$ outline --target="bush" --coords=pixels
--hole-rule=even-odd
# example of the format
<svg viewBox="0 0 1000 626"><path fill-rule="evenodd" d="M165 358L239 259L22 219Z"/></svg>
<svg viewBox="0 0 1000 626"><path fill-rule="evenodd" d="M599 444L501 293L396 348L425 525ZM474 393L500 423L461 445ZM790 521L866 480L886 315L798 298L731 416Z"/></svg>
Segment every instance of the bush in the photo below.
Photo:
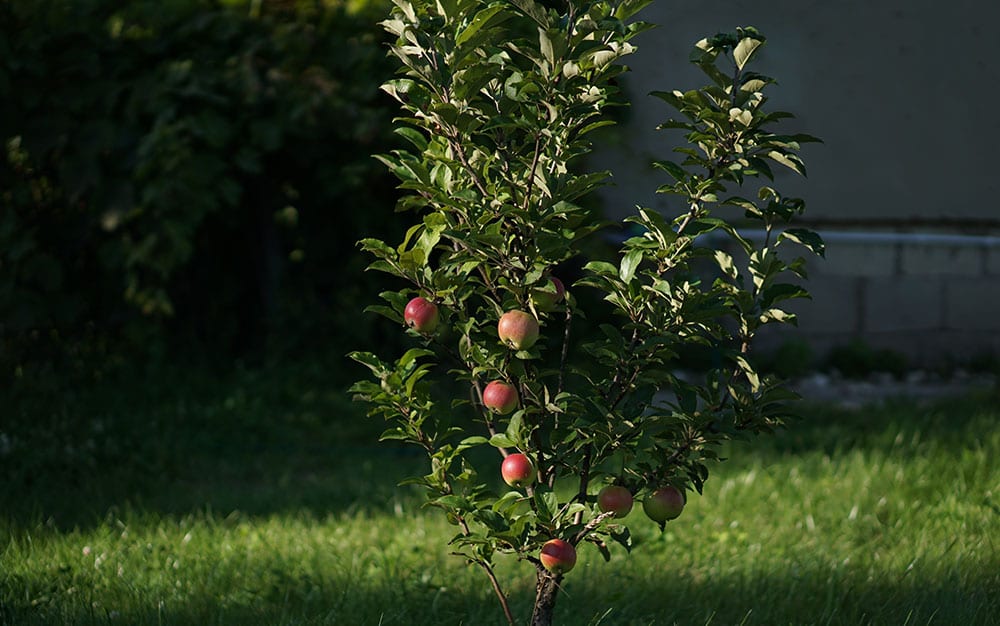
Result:
<svg viewBox="0 0 1000 626"><path fill-rule="evenodd" d="M148 1L83 0L71 2L14 1L0 5L0 90L12 96L0 102L0 269L0 334L4 356L18 363L41 346L95 334L115 334L131 325L140 343L156 342L163 329L227 352L250 340L256 346L275 327L294 338L304 317L322 315L340 290L354 287L345 278L358 232L394 233L386 215L396 196L369 154L386 148L389 111L378 92L378 77L386 72L379 36L368 17L318 3L258 3L246 8L202 0ZM341 328L356 331L356 319L341 320ZM299 324L283 323L292 314Z"/></svg>

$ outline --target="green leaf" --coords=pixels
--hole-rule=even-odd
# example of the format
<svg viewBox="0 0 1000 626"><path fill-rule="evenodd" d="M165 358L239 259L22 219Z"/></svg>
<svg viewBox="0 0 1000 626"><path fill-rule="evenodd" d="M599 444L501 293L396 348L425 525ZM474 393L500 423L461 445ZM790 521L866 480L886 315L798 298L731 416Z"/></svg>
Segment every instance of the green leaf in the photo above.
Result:
<svg viewBox="0 0 1000 626"><path fill-rule="evenodd" d="M791 169L802 176L806 176L806 170L803 162L798 156L790 153L786 153L778 150L773 150L767 153L767 157L774 161Z"/></svg>
<svg viewBox="0 0 1000 626"><path fill-rule="evenodd" d="M516 446L515 442L502 433L497 433L490 438L489 443L492 446L498 448L512 448Z"/></svg>
<svg viewBox="0 0 1000 626"><path fill-rule="evenodd" d="M825 257L825 244L821 236L817 233L811 230L802 228L788 228L779 235L778 241L787 240L800 244L821 257Z"/></svg>
<svg viewBox="0 0 1000 626"><path fill-rule="evenodd" d="M534 494L534 499L536 506L539 520L543 522L551 522L558 511L558 499L555 493L539 487Z"/></svg>
<svg viewBox="0 0 1000 626"><path fill-rule="evenodd" d="M766 323L774 321L781 323L788 323L793 325L797 325L797 319L795 314L776 308L771 308L761 313L759 320L762 323Z"/></svg>
<svg viewBox="0 0 1000 626"><path fill-rule="evenodd" d="M671 161L654 161L653 166L666 172L679 182L682 182L688 178L688 173L683 167Z"/></svg>
<svg viewBox="0 0 1000 626"><path fill-rule="evenodd" d="M427 478L426 476L415 476L413 477L408 477L399 482L397 486L415 485L419 485L427 487L431 486L431 482Z"/></svg>
<svg viewBox="0 0 1000 626"><path fill-rule="evenodd" d="M511 0L511 4L515 5L519 9L527 16L534 20L540 26L547 29L551 26L549 14L545 7L531 0Z"/></svg>
<svg viewBox="0 0 1000 626"><path fill-rule="evenodd" d="M494 502L492 506L492 510L497 511L508 510L519 502L525 497L519 491L509 491Z"/></svg>
<svg viewBox="0 0 1000 626"><path fill-rule="evenodd" d="M629 552L631 551L632 543L629 528L623 525L615 525L610 527L610 535L612 539L624 547Z"/></svg>
<svg viewBox="0 0 1000 626"><path fill-rule="evenodd" d="M610 551L605 543L601 541L592 541L598 550L605 562L610 562L611 558Z"/></svg>
<svg viewBox="0 0 1000 626"><path fill-rule="evenodd" d="M648 5L652 3L653 0L622 0L615 9L614 16L615 18L624 22L639 12Z"/></svg>
<svg viewBox="0 0 1000 626"><path fill-rule="evenodd" d="M458 445L458 449L462 449L489 443L489 441L486 437L480 436L474 436L463 439Z"/></svg>
<svg viewBox="0 0 1000 626"><path fill-rule="evenodd" d="M379 437L379 441L398 440L409 440L410 436L406 432L399 428L392 428L383 432Z"/></svg>
<svg viewBox="0 0 1000 626"><path fill-rule="evenodd" d="M366 366L377 375L387 371L385 364L376 356L369 352L356 351L348 354L351 359Z"/></svg>
<svg viewBox="0 0 1000 626"><path fill-rule="evenodd" d="M752 391L757 392L760 388L760 383L759 376L746 358L741 354L736 354L734 359L740 369L746 376L751 385Z"/></svg>
<svg viewBox="0 0 1000 626"><path fill-rule="evenodd" d="M426 356L433 356L434 352L430 350L421 348L412 348L405 353L398 361L398 365L400 368L404 368L416 361L419 357Z"/></svg>
<svg viewBox="0 0 1000 626"><path fill-rule="evenodd" d="M494 532L505 532L509 527L504 517L490 509L479 509L472 515L476 520L482 523Z"/></svg>
<svg viewBox="0 0 1000 626"><path fill-rule="evenodd" d="M513 442L515 446L521 447L520 444L524 439L522 431L523 425L523 419L524 411L522 410L514 413L511 417L506 430L506 435L507 439Z"/></svg>
<svg viewBox="0 0 1000 626"><path fill-rule="evenodd" d="M483 29L488 26L493 27L512 17L509 13L504 13L505 7L501 3L488 7L479 11L464 30L455 37L455 46L462 46Z"/></svg>
<svg viewBox="0 0 1000 626"><path fill-rule="evenodd" d="M640 264L643 258L643 250L630 250L622 259L619 271L619 276L623 282L627 283L631 281L637 268Z"/></svg>
<svg viewBox="0 0 1000 626"><path fill-rule="evenodd" d="M374 238L366 238L359 241L359 246L362 250L370 252L381 258L395 258L395 251L389 246L381 240Z"/></svg>
<svg viewBox="0 0 1000 626"><path fill-rule="evenodd" d="M539 46L540 51L545 59L548 63L550 68L554 65L555 60L555 56L551 39L545 29L538 28Z"/></svg>
<svg viewBox="0 0 1000 626"><path fill-rule="evenodd" d="M738 271L731 255L722 250L715 250L714 254L716 262L724 273L732 279L736 279L738 276Z"/></svg>
<svg viewBox="0 0 1000 626"><path fill-rule="evenodd" d="M603 276L612 276L617 275L619 270L611 263L600 261L591 261L584 266L584 270Z"/></svg>
<svg viewBox="0 0 1000 626"><path fill-rule="evenodd" d="M733 57L738 69L742 70L754 53L763 43L761 40L750 37L745 37L736 46L733 51Z"/></svg>
<svg viewBox="0 0 1000 626"><path fill-rule="evenodd" d="M789 283L777 283L763 290L760 295L761 306L767 308L778 302L790 299L803 298L809 298L810 294L801 286Z"/></svg>
<svg viewBox="0 0 1000 626"><path fill-rule="evenodd" d="M408 126L398 126L392 131L396 134L404 138L422 152L427 149L428 142L426 136L418 130Z"/></svg>
<svg viewBox="0 0 1000 626"><path fill-rule="evenodd" d="M456 509L460 511L467 511L473 509L472 505L466 497L455 495L445 495L429 502L428 504L445 508Z"/></svg>

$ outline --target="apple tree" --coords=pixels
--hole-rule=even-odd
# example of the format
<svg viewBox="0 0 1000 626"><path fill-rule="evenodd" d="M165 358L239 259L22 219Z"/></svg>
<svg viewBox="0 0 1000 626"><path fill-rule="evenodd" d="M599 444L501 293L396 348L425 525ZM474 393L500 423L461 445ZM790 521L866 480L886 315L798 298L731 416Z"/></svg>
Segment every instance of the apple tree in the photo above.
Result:
<svg viewBox="0 0 1000 626"><path fill-rule="evenodd" d="M515 558L535 567L536 591L531 624L551 624L558 590L588 543L608 559L610 541L631 548L629 531L622 518L639 499L649 519L661 526L680 515L689 492L700 492L722 441L771 431L788 418L792 393L754 367L753 338L765 325L795 322L781 303L808 295L796 279L804 277L804 262L795 249L823 254L820 236L789 224L804 208L803 200L782 195L774 185L772 167L805 173L798 146L813 137L774 133L773 124L790 114L766 111L765 89L774 81L749 67L765 37L749 26L698 41L690 58L707 76L706 87L654 93L676 111L661 127L682 130L687 142L674 159L654 163L667 177L658 191L677 198L673 216L641 207L627 220L635 235L623 241L619 256L586 260L582 276L564 286L565 263L588 255L587 239L606 224L581 199L608 181L609 173L587 171L581 158L591 150L592 131L608 124L607 108L621 101L614 80L626 69L619 61L635 49L632 39L650 26L633 18L650 0L538 2L534 0L398 0L385 22L401 72L382 87L404 111L394 129L410 146L379 157L402 182L398 210L413 223L397 246L370 237L359 244L375 258L369 268L399 277L400 290L381 293L384 304L368 307L404 327L413 344L403 355L388 360L366 351L350 355L374 374L351 389L390 425L381 438L419 445L429 457L428 473L411 479L457 528L449 550L483 569L510 624L516 621L494 566L497 558ZM693 378L678 373L691 345L714 351L714 365ZM748 238L746 226L763 235Z"/></svg>

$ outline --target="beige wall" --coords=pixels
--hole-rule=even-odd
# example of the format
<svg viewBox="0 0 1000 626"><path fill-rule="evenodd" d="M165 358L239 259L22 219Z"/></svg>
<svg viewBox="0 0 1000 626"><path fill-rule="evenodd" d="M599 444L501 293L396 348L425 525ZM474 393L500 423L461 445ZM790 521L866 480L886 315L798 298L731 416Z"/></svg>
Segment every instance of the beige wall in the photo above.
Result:
<svg viewBox="0 0 1000 626"><path fill-rule="evenodd" d="M652 193L667 178L647 165L653 158L670 158L670 148L680 142L680 132L653 130L674 112L662 101L645 95L652 90L692 89L704 84L703 76L686 59L697 39L741 25L754 25L768 37L755 69L780 81L770 88L770 107L797 114L786 129L819 135L826 143L804 146L809 179L784 174L776 185L781 191L807 199L807 218L820 221L819 231L929 231L981 236L970 243L852 242L850 232L829 239L827 260L812 263L810 287L815 300L796 304L801 326L794 336L810 338L821 349L859 337L871 344L903 351L918 361L933 362L947 356L968 357L984 350L1000 351L1000 174L996 171L1000 141L1000 4L967 0L894 2L772 0L704 2L660 0L646 9L643 18L662 26L637 38L640 51L628 61L633 70L623 83L634 105L614 144L601 146L591 165L612 170L617 185L603 193L610 214L620 216L639 203L673 213L677 200Z"/></svg>
<svg viewBox="0 0 1000 626"><path fill-rule="evenodd" d="M664 197L655 198L651 190L664 179L648 170L650 159L666 157L679 132L652 130L672 112L664 102L645 95L651 90L688 89L703 85L702 75L686 60L692 44L702 37L743 25L757 26L769 39L757 62L757 70L777 78L780 84L771 87L771 106L796 113L795 129L822 137L826 144L808 145L803 153L809 169L809 179L802 183L790 176L780 181L783 189L806 198L811 217L824 219L945 218L999 219L997 200L1000 184L994 155L1000 142L1000 36L997 29L1000 4L967 0L935 1L855 1L823 2L796 0L719 1L661 0L647 7L641 17L661 26L638 37L639 52L627 61L633 69L624 82L633 103L621 145L599 151L595 164L612 169L618 186L606 195L612 206L628 208L638 202L663 207Z"/></svg>

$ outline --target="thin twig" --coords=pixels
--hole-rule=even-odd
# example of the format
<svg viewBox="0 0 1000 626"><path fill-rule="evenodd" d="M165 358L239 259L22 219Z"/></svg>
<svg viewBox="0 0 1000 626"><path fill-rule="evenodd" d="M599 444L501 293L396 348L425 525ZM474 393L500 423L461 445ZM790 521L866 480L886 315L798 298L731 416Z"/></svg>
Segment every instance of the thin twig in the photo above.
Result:
<svg viewBox="0 0 1000 626"><path fill-rule="evenodd" d="M589 482L589 474L591 465L593 446L588 444L584 455L583 464L580 473L580 477L579 490L577 498L581 503L585 502L587 494L587 490ZM575 516L574 523L579 524L582 520L583 511L578 511Z"/></svg>
<svg viewBox="0 0 1000 626"><path fill-rule="evenodd" d="M491 566L487 561L478 559L473 560L483 568L490 580L494 591L501 605L509 625L512 626L516 623L511 612L506 595L504 594L497 578ZM472 534L467 523L464 518L458 517L459 522L465 536L469 536Z"/></svg>
<svg viewBox="0 0 1000 626"><path fill-rule="evenodd" d="M570 543L575 546L587 536L587 535L604 521L612 517L616 514L615 511L608 511L600 514L592 519L571 539Z"/></svg>

